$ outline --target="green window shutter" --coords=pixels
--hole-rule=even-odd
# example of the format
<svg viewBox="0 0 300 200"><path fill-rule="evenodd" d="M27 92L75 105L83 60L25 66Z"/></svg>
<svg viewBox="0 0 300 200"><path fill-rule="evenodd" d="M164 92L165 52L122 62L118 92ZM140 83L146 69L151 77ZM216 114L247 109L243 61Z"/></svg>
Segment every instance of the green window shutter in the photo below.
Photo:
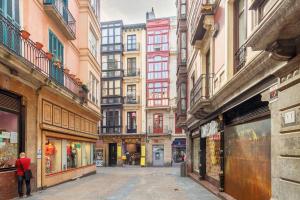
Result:
<svg viewBox="0 0 300 200"><path fill-rule="evenodd" d="M19 24L20 26L20 18L19 9L20 11L19 4L19 0L14 0L14 19L18 26Z"/></svg>
<svg viewBox="0 0 300 200"><path fill-rule="evenodd" d="M55 59L59 59L63 65L63 46L61 42L58 39L53 32L49 31L49 49L51 53L53 53ZM64 84L64 79L63 68L59 69L60 68L57 68L52 62L50 72L50 76L55 79L58 83L63 84Z"/></svg>
<svg viewBox="0 0 300 200"><path fill-rule="evenodd" d="M7 6L6 10L7 8L6 13L8 18L12 20L13 20L13 10L12 9L13 5L13 1L12 0L7 0L6 2Z"/></svg>

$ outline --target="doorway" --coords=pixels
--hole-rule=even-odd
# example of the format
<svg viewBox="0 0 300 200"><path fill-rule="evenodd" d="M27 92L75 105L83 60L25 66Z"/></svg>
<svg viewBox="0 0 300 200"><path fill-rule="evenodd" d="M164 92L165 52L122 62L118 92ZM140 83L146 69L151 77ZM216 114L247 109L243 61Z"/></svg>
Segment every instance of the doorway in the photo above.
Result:
<svg viewBox="0 0 300 200"><path fill-rule="evenodd" d="M153 145L153 166L164 166L164 146L162 145Z"/></svg>
<svg viewBox="0 0 300 200"><path fill-rule="evenodd" d="M109 146L109 166L116 166L117 164L117 144L115 143L110 143Z"/></svg>

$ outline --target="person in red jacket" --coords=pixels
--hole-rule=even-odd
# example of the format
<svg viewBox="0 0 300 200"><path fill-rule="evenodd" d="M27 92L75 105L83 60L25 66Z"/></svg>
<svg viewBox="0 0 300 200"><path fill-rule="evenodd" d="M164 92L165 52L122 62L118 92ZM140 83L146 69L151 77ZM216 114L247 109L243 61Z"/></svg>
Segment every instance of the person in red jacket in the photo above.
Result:
<svg viewBox="0 0 300 200"><path fill-rule="evenodd" d="M23 197L23 180L25 180L26 186L26 195L29 196L31 195L30 179L26 179L24 174L25 171L30 170L30 167L31 159L26 157L26 154L23 152L20 153L20 158L17 160L16 161L17 174L18 180L18 189L19 197Z"/></svg>

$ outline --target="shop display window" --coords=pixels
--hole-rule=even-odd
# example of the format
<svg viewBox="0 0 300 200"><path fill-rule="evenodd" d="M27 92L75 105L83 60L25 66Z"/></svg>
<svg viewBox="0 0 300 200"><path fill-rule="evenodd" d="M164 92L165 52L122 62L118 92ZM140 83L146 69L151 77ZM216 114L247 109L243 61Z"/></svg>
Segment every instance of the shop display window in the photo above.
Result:
<svg viewBox="0 0 300 200"><path fill-rule="evenodd" d="M193 141L193 171L199 173L199 159L200 143L200 138L194 138Z"/></svg>
<svg viewBox="0 0 300 200"><path fill-rule="evenodd" d="M15 161L18 157L18 148L19 150L18 141L19 135L18 131L19 119L18 115L13 113L2 111L0 109L0 119L1 117L0 124L0 169L14 167L15 163Z"/></svg>
<svg viewBox="0 0 300 200"><path fill-rule="evenodd" d="M94 152L95 144L83 142L70 141L65 139L61 140L62 139L47 138L47 142L45 146L45 154L46 170L46 174L51 174L67 170L73 169L90 165L94 164Z"/></svg>
<svg viewBox="0 0 300 200"><path fill-rule="evenodd" d="M220 133L219 133L212 136L206 138L206 172L207 176L208 176L215 179L215 180L219 180L220 166L220 158L219 154L220 146Z"/></svg>
<svg viewBox="0 0 300 200"><path fill-rule="evenodd" d="M62 140L49 138L45 146L45 158L46 174L50 174L55 173L61 171L61 163L62 155L61 157L62 144Z"/></svg>

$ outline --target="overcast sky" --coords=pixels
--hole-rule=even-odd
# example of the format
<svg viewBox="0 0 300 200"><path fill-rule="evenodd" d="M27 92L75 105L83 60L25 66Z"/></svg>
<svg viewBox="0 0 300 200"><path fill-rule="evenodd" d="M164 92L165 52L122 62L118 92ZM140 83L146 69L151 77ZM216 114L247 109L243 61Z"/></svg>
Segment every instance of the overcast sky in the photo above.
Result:
<svg viewBox="0 0 300 200"><path fill-rule="evenodd" d="M155 14L157 18L173 16L176 16L176 9L175 0L101 0L101 22L106 21L123 19L124 24L141 23L145 23L146 12L151 10L152 6L154 8Z"/></svg>

